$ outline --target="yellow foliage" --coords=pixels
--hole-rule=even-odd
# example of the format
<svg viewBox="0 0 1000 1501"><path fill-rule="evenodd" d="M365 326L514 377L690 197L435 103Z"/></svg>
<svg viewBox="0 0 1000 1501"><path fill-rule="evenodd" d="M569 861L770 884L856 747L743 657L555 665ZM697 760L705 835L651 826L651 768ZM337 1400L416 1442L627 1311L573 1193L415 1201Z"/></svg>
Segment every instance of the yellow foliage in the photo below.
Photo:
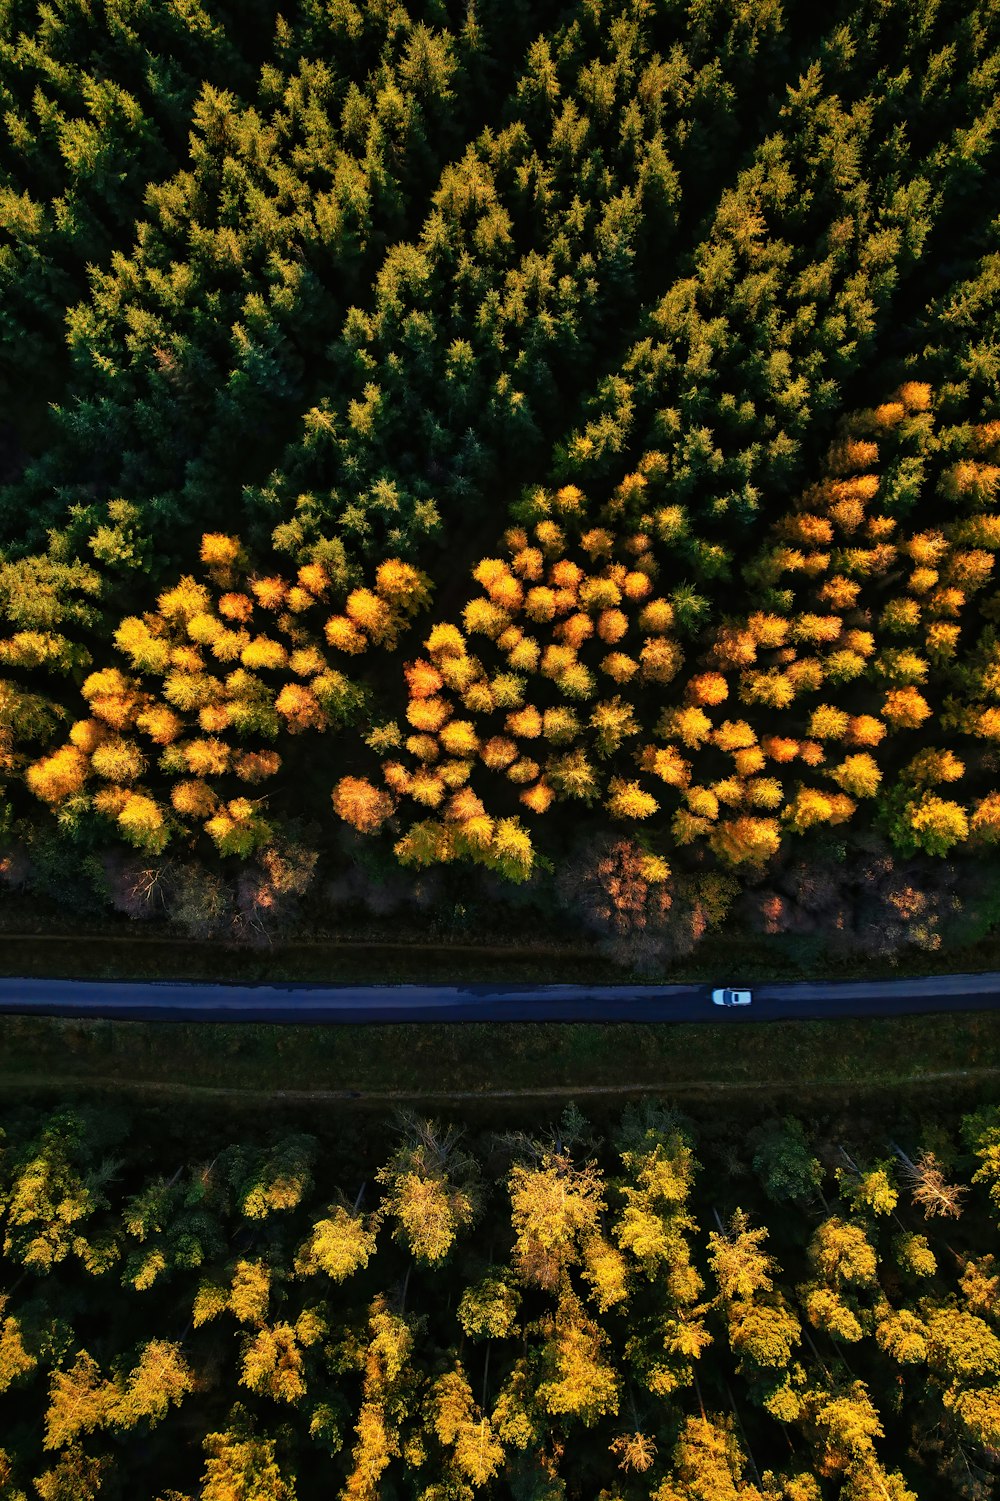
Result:
<svg viewBox="0 0 1000 1501"><path fill-rule="evenodd" d="M526 545L516 551L512 559L511 570L521 578L529 582L535 582L542 578L544 570L544 562L543 555L540 549Z"/></svg>
<svg viewBox="0 0 1000 1501"><path fill-rule="evenodd" d="M242 554L242 547L239 538L219 533L205 533L202 538L200 558L205 567L227 569L232 568L240 562Z"/></svg>
<svg viewBox="0 0 1000 1501"><path fill-rule="evenodd" d="M712 784L711 790L719 802L731 807L738 807L745 799L745 785L739 777L734 776L721 779Z"/></svg>
<svg viewBox="0 0 1000 1501"><path fill-rule="evenodd" d="M696 704L718 705L729 697L729 688L725 677L716 671L697 675L688 681L687 696Z"/></svg>
<svg viewBox="0 0 1000 1501"><path fill-rule="evenodd" d="M785 643L789 629L789 622L784 617L764 612L753 612L747 619L747 629L757 644L762 648L771 649L779 647Z"/></svg>
<svg viewBox="0 0 1000 1501"><path fill-rule="evenodd" d="M745 721L725 720L713 733L712 738L716 746L724 752L730 752L756 745L757 737L751 726Z"/></svg>
<svg viewBox="0 0 1000 1501"><path fill-rule="evenodd" d="M689 785L691 773L691 765L681 754L677 747L672 745L660 748L649 745L643 748L638 760L641 769L657 777L667 784L682 789Z"/></svg>
<svg viewBox="0 0 1000 1501"><path fill-rule="evenodd" d="M182 815L204 818L211 817L217 809L219 800L212 788L203 779L181 780L175 784L171 792L171 802L175 810Z"/></svg>
<svg viewBox="0 0 1000 1501"><path fill-rule="evenodd" d="M529 618L537 622L547 622L554 618L556 611L556 592L546 585L541 585L530 588L524 600L524 609Z"/></svg>
<svg viewBox="0 0 1000 1501"><path fill-rule="evenodd" d="M462 694L462 705L470 714L487 714L499 706L491 687L487 682L479 681L470 685L468 689Z"/></svg>
<svg viewBox="0 0 1000 1501"><path fill-rule="evenodd" d="M388 605L377 593L365 588L356 588L348 595L345 605L345 614L359 630L363 630L375 643L393 645L395 639L394 620Z"/></svg>
<svg viewBox="0 0 1000 1501"><path fill-rule="evenodd" d="M325 638L331 647L349 654L359 654L365 651L367 643L365 637L346 615L334 615L328 619L324 628Z"/></svg>
<svg viewBox="0 0 1000 1501"><path fill-rule="evenodd" d="M307 590L299 585L294 585L288 590L287 607L294 615L302 614L316 603L315 597Z"/></svg>
<svg viewBox="0 0 1000 1501"><path fill-rule="evenodd" d="M955 587L943 587L935 590L927 601L928 613L934 616L946 616L955 617L959 615L966 601L966 595L962 589Z"/></svg>
<svg viewBox="0 0 1000 1501"><path fill-rule="evenodd" d="M492 770L501 770L510 765L517 757L517 746L513 741L504 737L494 736L485 742L480 751L480 757L485 765Z"/></svg>
<svg viewBox="0 0 1000 1501"><path fill-rule="evenodd" d="M626 781L621 778L612 778L609 784L609 795L605 802L605 807L613 817L622 819L643 820L649 817L658 810L659 805L654 797L643 790L639 783Z"/></svg>
<svg viewBox="0 0 1000 1501"><path fill-rule="evenodd" d="M658 598L647 601L638 615L638 628L646 635L664 634L673 627L675 620L675 612L673 606L666 600Z"/></svg>
<svg viewBox="0 0 1000 1501"><path fill-rule="evenodd" d="M824 643L828 644L837 641L843 628L840 615L821 615L810 613L803 613L791 621L791 634L793 639L798 642Z"/></svg>
<svg viewBox="0 0 1000 1501"><path fill-rule="evenodd" d="M864 512L862 500L856 496L850 496L839 500L830 506L830 513L841 531L850 534L857 530L864 520Z"/></svg>
<svg viewBox="0 0 1000 1501"><path fill-rule="evenodd" d="M540 815L545 813L555 798L555 792L551 785L542 778L521 792L518 799L523 803L533 812Z"/></svg>
<svg viewBox="0 0 1000 1501"><path fill-rule="evenodd" d="M411 775L409 793L414 800L426 806L435 807L441 803L445 794L446 786L440 774L431 771L422 765Z"/></svg>
<svg viewBox="0 0 1000 1501"><path fill-rule="evenodd" d="M508 663L515 671L532 671L537 667L540 654L539 643L533 638L524 635L508 653Z"/></svg>
<svg viewBox="0 0 1000 1501"><path fill-rule="evenodd" d="M222 595L218 603L218 610L220 615L227 619L245 623L250 619L253 613L253 602L246 594L237 592L230 592Z"/></svg>
<svg viewBox="0 0 1000 1501"><path fill-rule="evenodd" d="M410 772L402 763L392 761L383 763L382 770L383 779L390 790L400 796L407 794L410 789L412 777Z"/></svg>
<svg viewBox="0 0 1000 1501"><path fill-rule="evenodd" d="M114 634L115 645L130 659L133 668L142 672L162 672L166 670L170 657L170 645L157 634L163 629L163 623L155 617L148 619L129 617L121 622Z"/></svg>
<svg viewBox="0 0 1000 1501"><path fill-rule="evenodd" d="M683 665L684 655L678 643L666 637L654 637L645 641L640 653L639 661L643 680L649 682L666 683L672 680Z"/></svg>
<svg viewBox="0 0 1000 1501"><path fill-rule="evenodd" d="M507 715L505 723L506 730L509 735L519 738L536 738L541 734L543 723L542 716L538 709L531 705L527 705Z"/></svg>
<svg viewBox="0 0 1000 1501"><path fill-rule="evenodd" d="M780 849L781 837L780 828L776 820L745 815L732 820L721 822L713 827L709 837L710 846L719 858L733 865L763 863Z"/></svg>
<svg viewBox="0 0 1000 1501"><path fill-rule="evenodd" d="M561 487L555 492L554 501L556 508L562 512L574 513L580 510L584 500L584 493L575 485L569 484Z"/></svg>
<svg viewBox="0 0 1000 1501"><path fill-rule="evenodd" d="M521 785L533 782L539 776L541 768L537 762L531 758L523 757L514 761L508 769L507 776L513 783Z"/></svg>
<svg viewBox="0 0 1000 1501"><path fill-rule="evenodd" d="M712 826L707 818L698 816L687 809L681 807L675 813L671 823L671 832L675 843L682 846L692 843L697 839L708 834Z"/></svg>
<svg viewBox="0 0 1000 1501"><path fill-rule="evenodd" d="M1000 843L1000 792L991 792L979 800L974 805L969 825L972 835L981 843L996 844Z"/></svg>
<svg viewBox="0 0 1000 1501"><path fill-rule="evenodd" d="M569 616L554 627L553 633L557 640L577 650L594 633L594 624L588 615L578 612Z"/></svg>
<svg viewBox="0 0 1000 1501"><path fill-rule="evenodd" d="M388 559L379 565L376 571L376 592L396 609L410 616L430 603L431 583L427 575L413 565L397 559ZM307 581L302 579L308 588L313 586Z"/></svg>
<svg viewBox="0 0 1000 1501"><path fill-rule="evenodd" d="M638 570L634 570L627 573L621 585L622 592L624 597L635 601L646 599L652 592L652 582L645 572Z"/></svg>
<svg viewBox="0 0 1000 1501"><path fill-rule="evenodd" d="M752 746L737 750L733 754L733 762L736 773L741 777L751 776L765 766L766 757L760 746Z"/></svg>
<svg viewBox="0 0 1000 1501"><path fill-rule="evenodd" d="M815 657L806 657L790 663L784 675L793 688L795 692L808 692L817 691L822 685L824 677L824 666L822 661Z"/></svg>
<svg viewBox="0 0 1000 1501"><path fill-rule="evenodd" d="M614 652L606 655L600 663L600 669L618 683L626 683L631 680L639 669L639 664L631 657L625 653L619 652Z"/></svg>
<svg viewBox="0 0 1000 1501"><path fill-rule="evenodd" d="M199 648L191 644L182 644L177 646L171 651L170 658L171 665L180 672L191 674L197 674L204 670L205 662L203 654Z"/></svg>
<svg viewBox="0 0 1000 1501"><path fill-rule="evenodd" d="M548 583L561 592L570 592L575 593L584 576L584 570L575 562L567 558L559 558L551 564L548 573Z"/></svg>
<svg viewBox="0 0 1000 1501"><path fill-rule="evenodd" d="M818 592L819 599L836 611L850 610L854 605L860 592L860 584L838 573L825 582Z"/></svg>
<svg viewBox="0 0 1000 1501"><path fill-rule="evenodd" d="M955 656L961 629L959 625L938 620L930 624L925 635L925 643L928 654L938 660L946 660Z"/></svg>
<svg viewBox="0 0 1000 1501"><path fill-rule="evenodd" d="M82 790L89 768L88 758L76 745L68 744L29 766L25 774L25 779L30 790L41 800L51 804L59 804Z"/></svg>
<svg viewBox="0 0 1000 1501"><path fill-rule="evenodd" d="M848 729L850 718L847 713L831 705L824 704L816 707L810 717L808 731L810 737L818 739L839 739L844 737Z"/></svg>
<svg viewBox="0 0 1000 1501"><path fill-rule="evenodd" d="M437 761L440 755L440 748L437 740L432 734L421 733L407 737L405 747L409 754L422 762L431 763Z"/></svg>
<svg viewBox="0 0 1000 1501"><path fill-rule="evenodd" d="M576 662L564 670L557 680L557 685L560 691L569 698L586 699L592 696L595 690L595 684L592 674L582 663Z"/></svg>
<svg viewBox="0 0 1000 1501"><path fill-rule="evenodd" d="M870 797L875 795L882 780L882 773L874 759L868 753L858 753L845 758L843 762L829 773L833 779L846 791L856 797Z"/></svg>
<svg viewBox="0 0 1000 1501"><path fill-rule="evenodd" d="M591 577L583 580L579 588L578 596L581 607L586 610L597 613L620 605L622 597L620 588L610 577Z"/></svg>
<svg viewBox="0 0 1000 1501"><path fill-rule="evenodd" d="M478 658L462 655L442 658L439 663L441 675L445 684L457 693L461 694L473 683L483 678L483 668Z"/></svg>
<svg viewBox="0 0 1000 1501"><path fill-rule="evenodd" d="M251 670L279 670L287 665L287 651L281 643L265 636L257 635L242 650L240 659L244 666Z"/></svg>
<svg viewBox="0 0 1000 1501"><path fill-rule="evenodd" d="M499 708L512 709L519 708L524 702L525 679L513 673L500 673L493 678L489 686L494 705Z"/></svg>
<svg viewBox="0 0 1000 1501"><path fill-rule="evenodd" d="M886 695L881 714L896 728L918 728L931 714L931 710L925 699L915 687L913 685L889 690Z"/></svg>
<svg viewBox="0 0 1000 1501"><path fill-rule="evenodd" d="M580 733L581 726L575 711L567 706L561 706L546 709L543 714L543 723L542 732L545 738L554 744L559 745L572 742Z"/></svg>
<svg viewBox="0 0 1000 1501"><path fill-rule="evenodd" d="M487 598L478 597L469 602L464 608L462 614L464 628L467 634L482 634L493 639L498 638L510 625L510 616Z"/></svg>
<svg viewBox="0 0 1000 1501"><path fill-rule="evenodd" d="M429 655L439 661L464 655L466 648L465 640L460 631L453 624L441 623L434 626L424 644L425 649Z"/></svg>
<svg viewBox="0 0 1000 1501"><path fill-rule="evenodd" d="M887 732L885 724L879 719L870 715L853 716L849 719L845 739L851 744L861 746L877 746L885 737Z"/></svg>
<svg viewBox="0 0 1000 1501"><path fill-rule="evenodd" d="M413 699L408 703L406 713L407 720L414 728L422 732L437 732L452 713L451 706L443 699L436 697L427 698Z"/></svg>
<svg viewBox="0 0 1000 1501"><path fill-rule="evenodd" d="M479 802L468 785L474 766L474 760L462 758L450 758L441 762L437 769L437 774L448 789L452 790L452 803L459 794ZM485 813L477 816L485 818Z"/></svg>
<svg viewBox="0 0 1000 1501"><path fill-rule="evenodd" d="M117 816L117 822L127 840L138 847L154 853L160 852L165 846L168 838L162 811L156 801L149 797L138 793L130 793Z"/></svg>
<svg viewBox="0 0 1000 1501"><path fill-rule="evenodd" d="M378 829L393 812L393 802L387 793L374 787L367 779L347 776L341 779L332 790L332 801L334 810L339 817L362 833L371 833Z"/></svg>
<svg viewBox="0 0 1000 1501"><path fill-rule="evenodd" d="M457 720L453 719L441 729L439 736L441 746L448 754L461 757L475 754L479 747L479 740L473 724L466 720Z"/></svg>
<svg viewBox="0 0 1000 1501"><path fill-rule="evenodd" d="M802 787L785 809L785 818L796 830L803 831L815 825L832 821L834 814L834 805L830 796L815 788Z"/></svg>
<svg viewBox="0 0 1000 1501"><path fill-rule="evenodd" d="M184 761L188 769L194 776L223 775L229 768L232 753L230 747L223 741L217 738L206 737L190 741L183 748Z"/></svg>
<svg viewBox="0 0 1000 1501"><path fill-rule="evenodd" d="M186 631L191 641L199 645L210 645L220 635L225 633L225 628L216 616L206 613L201 613L190 617L186 624Z"/></svg>
<svg viewBox="0 0 1000 1501"><path fill-rule="evenodd" d="M712 722L698 705L689 705L667 713L662 717L659 732L667 735L674 734L688 749L698 749L712 734Z"/></svg>
<svg viewBox="0 0 1000 1501"><path fill-rule="evenodd" d="M833 474L846 474L867 468L877 463L879 454L878 445L874 441L858 439L848 439L832 445L828 457L828 467Z"/></svg>
<svg viewBox="0 0 1000 1501"><path fill-rule="evenodd" d="M157 600L158 612L168 620L187 620L193 615L211 612L211 601L208 589L189 576L184 576L174 588L161 594Z"/></svg>
<svg viewBox="0 0 1000 1501"><path fill-rule="evenodd" d="M922 566L915 569L909 579L908 587L912 594L922 595L930 591L938 581L940 572L935 568Z"/></svg>
<svg viewBox="0 0 1000 1501"><path fill-rule="evenodd" d="M234 756L233 770L238 778L249 783L259 783L276 774L280 769L282 762L280 755L272 750L261 750L257 751L241 751Z"/></svg>
<svg viewBox="0 0 1000 1501"><path fill-rule="evenodd" d="M140 777L146 768L146 760L139 748L134 742L118 737L109 737L96 746L91 755L91 765L94 772L107 780L117 783L130 783Z"/></svg>
<svg viewBox="0 0 1000 1501"><path fill-rule="evenodd" d="M70 743L88 755L107 737L109 732L107 726L92 718L76 721L71 727L69 733Z"/></svg>
<svg viewBox="0 0 1000 1501"><path fill-rule="evenodd" d="M551 644L543 651L539 665L540 672L545 676L556 679L577 661L577 655L573 648L564 644Z"/></svg>
<svg viewBox="0 0 1000 1501"><path fill-rule="evenodd" d="M685 802L690 812L700 818L713 821L718 817L719 809L719 799L715 792L705 786L693 786L688 788L685 793Z"/></svg>
<svg viewBox="0 0 1000 1501"><path fill-rule="evenodd" d="M432 698L443 685L443 679L435 666L423 659L418 660L403 667L410 697L414 699Z"/></svg>
<svg viewBox="0 0 1000 1501"><path fill-rule="evenodd" d="M761 743L764 752L767 758L781 764L789 762L798 755L800 746L798 740L787 737L771 735L764 737Z"/></svg>
<svg viewBox="0 0 1000 1501"><path fill-rule="evenodd" d="M902 403L908 412L917 411L924 411L930 408L932 397L932 387L927 383L912 381L907 381L900 385L895 397Z"/></svg>
<svg viewBox="0 0 1000 1501"><path fill-rule="evenodd" d="M304 684L292 682L285 684L278 694L275 701L275 709L284 720L290 733L299 733L308 729L324 730L329 722L313 690Z"/></svg>
<svg viewBox="0 0 1000 1501"><path fill-rule="evenodd" d="M321 652L314 646L305 646L297 648L289 654L288 665L290 669L296 676L309 677L322 673L327 670L327 662Z"/></svg>
<svg viewBox="0 0 1000 1501"><path fill-rule="evenodd" d="M115 729L122 730L131 725L143 702L143 696L136 691L136 685L116 668L107 668L87 676L81 688L82 696L89 702L92 713Z"/></svg>
<svg viewBox="0 0 1000 1501"><path fill-rule="evenodd" d="M790 543L813 547L824 544L830 544L833 539L833 527L829 518L809 513L800 513L788 516L777 526L777 533Z"/></svg>
<svg viewBox="0 0 1000 1501"><path fill-rule="evenodd" d="M597 633L603 641L609 644L614 644L621 640L626 633L629 625L628 617L618 608L609 608L601 611L597 621Z"/></svg>
<svg viewBox="0 0 1000 1501"><path fill-rule="evenodd" d="M165 704L153 704L141 711L136 718L137 728L145 734L156 744L165 746L173 742L181 732L183 725L181 717Z"/></svg>
<svg viewBox="0 0 1000 1501"><path fill-rule="evenodd" d="M751 777L745 784L745 797L748 805L771 811L776 810L780 807L783 799L782 783L774 777Z"/></svg>
<svg viewBox="0 0 1000 1501"><path fill-rule="evenodd" d="M113 785L102 788L95 793L93 801L95 810L107 817L115 819L122 810L129 799L130 793L129 789L121 786Z"/></svg>

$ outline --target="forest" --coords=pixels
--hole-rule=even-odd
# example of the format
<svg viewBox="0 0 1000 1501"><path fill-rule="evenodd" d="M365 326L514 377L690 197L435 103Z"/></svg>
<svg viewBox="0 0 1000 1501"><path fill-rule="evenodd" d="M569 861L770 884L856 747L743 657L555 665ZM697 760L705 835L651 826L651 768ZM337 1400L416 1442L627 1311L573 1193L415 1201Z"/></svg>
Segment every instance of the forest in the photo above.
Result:
<svg viewBox="0 0 1000 1501"><path fill-rule="evenodd" d="M78 912L171 920L192 935L258 942L350 915L505 909L507 927L539 920L584 925L626 967L655 971L711 933L738 928L847 955L888 957L974 942L1000 925L1000 399L1000 221L995 194L1000 97L1000 13L992 0L575 0L302 0L283 12L266 0L2 0L0 12L0 871L4 889Z"/></svg>
<svg viewBox="0 0 1000 1501"><path fill-rule="evenodd" d="M4 1106L0 1177L0 1495L7 1501L319 1501L473 1501L476 1496L531 1501L991 1501L1000 1472L1000 1110L940 1111L922 1127L912 1109L841 1109L820 1119L703 1109L700 1122L648 1100L598 1128L572 1103L551 1126L485 1130L401 1112L392 1120L347 1118L313 1135L256 1122L232 1142L219 1121L180 1140L177 1119L141 1120L111 1105Z"/></svg>

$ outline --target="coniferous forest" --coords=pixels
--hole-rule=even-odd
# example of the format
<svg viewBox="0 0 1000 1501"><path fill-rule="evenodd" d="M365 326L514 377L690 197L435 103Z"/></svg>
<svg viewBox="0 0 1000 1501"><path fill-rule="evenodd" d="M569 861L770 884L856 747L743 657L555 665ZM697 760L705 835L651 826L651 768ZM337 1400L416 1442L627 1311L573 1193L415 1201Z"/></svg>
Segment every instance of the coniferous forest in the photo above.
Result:
<svg viewBox="0 0 1000 1501"><path fill-rule="evenodd" d="M629 966L654 969L728 925L822 940L838 953L888 956L982 937L1000 917L1000 597L994 559L1000 543L1000 203L996 197L1000 16L994 0L576 0L366 0L240 0L4 0L0 9L0 744L2 871L6 886L90 912L165 915L197 935L267 937L338 901L381 913L463 900L585 924Z"/></svg>

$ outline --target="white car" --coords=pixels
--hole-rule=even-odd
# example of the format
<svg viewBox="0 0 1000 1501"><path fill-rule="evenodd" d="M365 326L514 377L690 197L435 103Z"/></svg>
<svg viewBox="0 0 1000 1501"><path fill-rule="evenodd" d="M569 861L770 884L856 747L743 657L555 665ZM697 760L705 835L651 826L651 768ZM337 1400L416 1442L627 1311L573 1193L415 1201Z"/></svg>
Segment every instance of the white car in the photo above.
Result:
<svg viewBox="0 0 1000 1501"><path fill-rule="evenodd" d="M712 1000L714 1004L724 1006L738 1006L749 1005L752 1000L752 994L750 990L742 990L726 988L712 990Z"/></svg>

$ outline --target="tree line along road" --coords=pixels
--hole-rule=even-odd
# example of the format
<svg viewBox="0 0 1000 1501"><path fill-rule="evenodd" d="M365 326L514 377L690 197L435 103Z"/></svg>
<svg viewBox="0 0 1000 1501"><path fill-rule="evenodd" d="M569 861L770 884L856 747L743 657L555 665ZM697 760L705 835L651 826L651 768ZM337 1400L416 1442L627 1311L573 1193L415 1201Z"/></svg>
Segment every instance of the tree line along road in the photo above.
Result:
<svg viewBox="0 0 1000 1501"><path fill-rule="evenodd" d="M710 1022L744 1025L775 1020L878 1016L1000 1008L1000 972L893 979L754 985L752 1005L730 1009L713 1005L708 985L442 985L335 986L307 984L269 985L230 985L219 983L0 978L0 1013L145 1020L226 1022L247 1021L305 1024L469 1021ZM721 977L717 984L739 984L739 976Z"/></svg>

